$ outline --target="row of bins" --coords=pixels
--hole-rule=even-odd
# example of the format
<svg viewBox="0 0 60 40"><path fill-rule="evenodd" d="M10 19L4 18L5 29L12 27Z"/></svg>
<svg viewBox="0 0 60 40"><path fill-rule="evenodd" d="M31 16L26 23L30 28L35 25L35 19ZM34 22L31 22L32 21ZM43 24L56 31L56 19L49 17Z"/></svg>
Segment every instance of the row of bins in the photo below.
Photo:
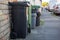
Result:
<svg viewBox="0 0 60 40"><path fill-rule="evenodd" d="M31 3L24 1L26 2L9 2L10 9L11 11L10 10L11 18L11 30L10 37L11 39L15 39L26 38L26 37L28 33L28 30L30 34L32 28L36 28L35 27L40 25L40 12L37 11L39 10L35 8L35 9L30 10L31 12L30 16L31 16L30 20L32 21L30 22L32 23L28 24L30 21L27 20L29 20L28 16L29 18L28 12L30 12L26 9L28 9L30 5L29 4ZM28 28L29 25L31 27ZM30 25L30 24L31 24L32 25Z"/></svg>

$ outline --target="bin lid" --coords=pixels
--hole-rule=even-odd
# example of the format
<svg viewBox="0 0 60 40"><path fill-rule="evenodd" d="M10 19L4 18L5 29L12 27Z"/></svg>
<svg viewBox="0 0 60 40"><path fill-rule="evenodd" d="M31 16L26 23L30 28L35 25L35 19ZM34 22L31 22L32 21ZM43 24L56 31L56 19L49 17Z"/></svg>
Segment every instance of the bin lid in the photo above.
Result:
<svg viewBox="0 0 60 40"><path fill-rule="evenodd" d="M30 6L30 2L26 1L22 1L24 2L9 2L9 5L12 6L22 6L29 7Z"/></svg>
<svg viewBox="0 0 60 40"><path fill-rule="evenodd" d="M34 5L32 5L32 8L40 8L40 6Z"/></svg>

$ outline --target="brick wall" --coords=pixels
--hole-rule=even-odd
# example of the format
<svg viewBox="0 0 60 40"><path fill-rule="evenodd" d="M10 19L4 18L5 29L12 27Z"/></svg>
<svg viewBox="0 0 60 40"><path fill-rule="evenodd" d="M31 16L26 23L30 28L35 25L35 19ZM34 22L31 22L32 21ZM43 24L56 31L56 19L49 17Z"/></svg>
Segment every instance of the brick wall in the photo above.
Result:
<svg viewBox="0 0 60 40"><path fill-rule="evenodd" d="M8 4L8 0L0 0L0 40L9 40L10 30L10 20L9 15Z"/></svg>

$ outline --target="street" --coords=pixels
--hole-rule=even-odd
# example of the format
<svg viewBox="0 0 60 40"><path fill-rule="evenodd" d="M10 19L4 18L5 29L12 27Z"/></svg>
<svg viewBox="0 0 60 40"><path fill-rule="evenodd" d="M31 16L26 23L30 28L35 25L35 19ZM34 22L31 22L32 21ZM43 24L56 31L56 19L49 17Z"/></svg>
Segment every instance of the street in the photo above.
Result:
<svg viewBox="0 0 60 40"><path fill-rule="evenodd" d="M56 16L55 16L52 14L50 14L52 13L45 10L43 10L41 14L42 14L40 18L42 19L40 20L44 20L44 24L32 30L32 33L30 35L29 34L25 40L60 40L60 17Z"/></svg>
<svg viewBox="0 0 60 40"><path fill-rule="evenodd" d="M60 15L60 0L0 0L0 40L60 40L60 16L56 16L59 15Z"/></svg>

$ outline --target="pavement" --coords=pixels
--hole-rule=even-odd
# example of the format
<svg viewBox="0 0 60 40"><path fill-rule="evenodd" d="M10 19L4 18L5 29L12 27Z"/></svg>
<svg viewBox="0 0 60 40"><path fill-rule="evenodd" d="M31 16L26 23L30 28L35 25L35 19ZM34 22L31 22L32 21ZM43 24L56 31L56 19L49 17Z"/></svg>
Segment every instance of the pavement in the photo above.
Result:
<svg viewBox="0 0 60 40"><path fill-rule="evenodd" d="M42 14L40 18L42 19L40 20L44 20L44 24L40 26L35 28L34 30L33 28L31 34L28 35L26 39L23 40L60 40L60 17L59 16L55 16L52 14L50 14L52 13L45 10L43 10L41 14Z"/></svg>

